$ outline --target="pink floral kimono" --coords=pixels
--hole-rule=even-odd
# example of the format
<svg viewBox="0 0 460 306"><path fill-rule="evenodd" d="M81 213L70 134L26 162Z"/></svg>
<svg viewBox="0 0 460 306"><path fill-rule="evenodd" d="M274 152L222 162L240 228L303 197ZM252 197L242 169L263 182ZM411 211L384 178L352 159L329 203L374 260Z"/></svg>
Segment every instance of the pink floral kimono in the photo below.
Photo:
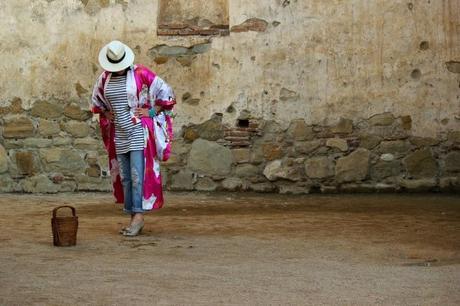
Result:
<svg viewBox="0 0 460 306"><path fill-rule="evenodd" d="M130 110L131 120L135 123L141 122L144 132L144 173L142 206L144 210L160 209L163 205L163 195L159 161L166 161L169 157L171 152L172 128L171 111L176 102L172 89L160 78L147 68L137 64L128 71L126 84L128 103ZM112 179L114 195L117 203L123 203L124 197L114 141L115 133L115 125L105 117L104 111L112 111L112 107L105 96L105 89L111 76L110 72L104 71L97 80L92 96L92 112L100 115L99 122L103 140L109 159L109 167ZM161 106L164 111L153 118L139 118L133 115L135 108L140 107L149 108L153 107L152 103Z"/></svg>

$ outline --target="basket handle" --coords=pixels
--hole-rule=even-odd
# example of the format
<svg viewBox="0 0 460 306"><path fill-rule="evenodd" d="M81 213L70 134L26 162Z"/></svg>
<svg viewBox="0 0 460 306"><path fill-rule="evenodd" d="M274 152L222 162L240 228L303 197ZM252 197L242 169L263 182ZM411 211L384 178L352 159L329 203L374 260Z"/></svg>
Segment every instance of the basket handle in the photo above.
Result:
<svg viewBox="0 0 460 306"><path fill-rule="evenodd" d="M62 206L61 206L54 208L52 212L53 214L53 218L56 218L57 209L58 210L62 208L70 208L72 211L73 217L77 216L76 215L76 211L74 207L68 205L64 205Z"/></svg>

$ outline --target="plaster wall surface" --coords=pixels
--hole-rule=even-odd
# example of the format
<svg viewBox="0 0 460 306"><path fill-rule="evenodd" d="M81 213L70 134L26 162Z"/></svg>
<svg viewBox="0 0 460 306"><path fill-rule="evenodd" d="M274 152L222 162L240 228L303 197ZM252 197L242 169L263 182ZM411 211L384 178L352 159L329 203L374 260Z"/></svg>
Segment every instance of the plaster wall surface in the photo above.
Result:
<svg viewBox="0 0 460 306"><path fill-rule="evenodd" d="M447 62L460 62L460 0L420 1L329 1L275 0L253 1L228 0L228 13L230 28L254 17L267 22L265 31L230 32L228 36L215 37L197 36L170 37L156 36L159 2L152 0L120 1L108 0L46 0L18 0L0 2L0 71L0 107L6 107L20 97L23 109L29 109L38 101L46 100L55 103L76 102L83 108L87 107L93 84L100 71L97 61L97 55L100 48L112 39L122 40L132 47L136 54L136 62L149 66L173 86L178 97L176 130L186 124L203 122L216 112L223 113L224 122L233 123L242 110L248 110L253 117L277 121L286 127L292 119L304 118L307 124L333 124L343 117L354 120L389 111L396 116L410 115L412 119L412 131L414 135L436 137L438 133L459 128L460 76L455 67L449 71ZM159 64L154 60L159 56L152 51L158 46L189 47L203 43L209 43L209 49L202 53L184 55L188 61L184 64L179 57L169 56ZM190 93L195 103L181 103L184 93ZM191 14L200 15L199 5L195 11L190 7ZM226 112L231 104L235 112Z"/></svg>

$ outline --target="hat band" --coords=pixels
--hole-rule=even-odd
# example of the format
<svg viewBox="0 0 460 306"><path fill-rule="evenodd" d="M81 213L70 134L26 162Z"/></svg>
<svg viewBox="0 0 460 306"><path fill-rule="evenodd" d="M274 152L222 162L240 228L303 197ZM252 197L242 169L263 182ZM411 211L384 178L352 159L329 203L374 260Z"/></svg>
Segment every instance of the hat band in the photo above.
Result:
<svg viewBox="0 0 460 306"><path fill-rule="evenodd" d="M120 63L125 58L126 52L125 52L122 57L118 60L112 60L107 54L107 58L110 63L115 64Z"/></svg>

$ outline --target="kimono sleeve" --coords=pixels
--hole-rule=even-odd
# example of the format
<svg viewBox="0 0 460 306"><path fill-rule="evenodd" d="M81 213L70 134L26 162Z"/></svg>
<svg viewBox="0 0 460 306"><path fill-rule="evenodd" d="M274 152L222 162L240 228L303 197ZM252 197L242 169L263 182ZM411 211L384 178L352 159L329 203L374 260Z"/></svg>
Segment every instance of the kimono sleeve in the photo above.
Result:
<svg viewBox="0 0 460 306"><path fill-rule="evenodd" d="M152 82L149 89L150 100L155 102L153 104L160 106L165 110L172 110L173 106L176 104L176 100L175 95L172 89L164 80L157 76L156 76Z"/></svg>
<svg viewBox="0 0 460 306"><path fill-rule="evenodd" d="M104 102L105 101L104 94L104 83L103 85L104 77L104 73L99 76L94 86L91 98L91 103L90 108L91 112L97 114L103 113L108 110L107 109Z"/></svg>

